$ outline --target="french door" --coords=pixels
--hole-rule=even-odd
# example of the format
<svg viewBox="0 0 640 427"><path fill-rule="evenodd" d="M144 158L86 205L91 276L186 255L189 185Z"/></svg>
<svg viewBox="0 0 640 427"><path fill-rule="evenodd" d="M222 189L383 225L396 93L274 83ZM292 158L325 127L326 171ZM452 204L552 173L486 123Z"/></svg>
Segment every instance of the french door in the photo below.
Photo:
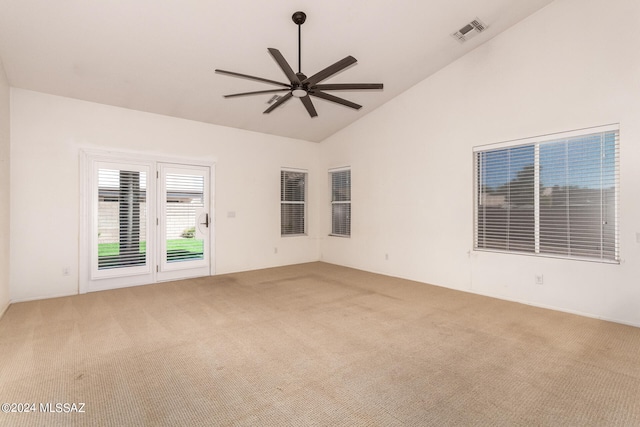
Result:
<svg viewBox="0 0 640 427"><path fill-rule="evenodd" d="M158 171L158 207L157 224L159 241L158 248L157 279L164 280L209 275L209 266L210 230L211 220L209 210L209 167L168 164L159 164Z"/></svg>
<svg viewBox="0 0 640 427"><path fill-rule="evenodd" d="M210 212L211 201L210 166L148 161L126 161L105 159L98 157L88 160L87 169L88 181L85 191L88 195L85 247L90 253L90 257L85 257L86 282L81 284L81 291L102 290L207 275L211 275L211 246L212 224Z"/></svg>

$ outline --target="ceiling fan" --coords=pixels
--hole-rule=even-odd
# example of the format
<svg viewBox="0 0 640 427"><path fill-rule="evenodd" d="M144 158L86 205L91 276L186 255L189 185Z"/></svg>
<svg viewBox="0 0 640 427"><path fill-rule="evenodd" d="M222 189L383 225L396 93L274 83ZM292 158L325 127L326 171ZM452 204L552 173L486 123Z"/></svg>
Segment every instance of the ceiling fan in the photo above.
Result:
<svg viewBox="0 0 640 427"><path fill-rule="evenodd" d="M279 86L283 88L230 94L223 97L227 98L279 92L288 92L274 102L263 113L269 113L289 100L293 97L299 98L311 117L315 117L318 115L311 100L312 96L343 105L358 110L363 106L325 92L339 90L362 90L383 89L383 83L347 83L321 84L319 83L357 62L354 57L348 56L313 75L308 77L300 71L301 67L300 54L301 25L306 21L306 15L303 11L293 13L292 20L298 27L298 73L294 72L278 49L268 48L268 50L288 79L290 83L285 83L254 76L218 69L214 70L222 74L254 80Z"/></svg>

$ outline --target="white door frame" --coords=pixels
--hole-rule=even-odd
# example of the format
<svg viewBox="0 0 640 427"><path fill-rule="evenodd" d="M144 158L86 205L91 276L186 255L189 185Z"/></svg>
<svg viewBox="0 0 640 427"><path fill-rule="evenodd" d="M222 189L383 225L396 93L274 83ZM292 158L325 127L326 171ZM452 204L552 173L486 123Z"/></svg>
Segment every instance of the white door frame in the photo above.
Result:
<svg viewBox="0 0 640 427"><path fill-rule="evenodd" d="M101 162L131 164L149 167L151 176L148 180L149 192L153 192L151 197L156 198L156 179L151 179L158 169L160 163L172 163L178 165L204 166L209 168L209 216L210 220L208 254L209 265L207 270L202 270L200 275L215 275L215 212L214 208L215 170L215 158L204 159L166 157L133 152L118 152L89 148L80 148L80 212L79 235L79 293L156 283L162 280L174 280L169 277L158 278L157 266L159 261L157 251L153 249L147 251L147 255L150 259L150 274L119 277L100 278L92 277L91 270L93 249L92 244L95 240L92 230L97 214L94 208L94 190L96 183L93 174L96 164ZM157 203L147 203L148 207L149 222L156 223L157 215L155 211ZM157 234L152 226L148 238L155 239ZM156 248L158 243L152 243Z"/></svg>

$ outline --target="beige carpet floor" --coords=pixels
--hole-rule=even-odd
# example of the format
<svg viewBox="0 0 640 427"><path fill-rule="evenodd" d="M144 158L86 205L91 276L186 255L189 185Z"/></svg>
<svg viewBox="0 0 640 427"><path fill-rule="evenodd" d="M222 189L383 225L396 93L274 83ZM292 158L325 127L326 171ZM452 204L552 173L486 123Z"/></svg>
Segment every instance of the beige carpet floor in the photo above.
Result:
<svg viewBox="0 0 640 427"><path fill-rule="evenodd" d="M0 403L36 403L35 413L0 413L0 425L31 426L67 425L272 426L416 426L477 425L640 426L640 329L320 263L313 263L80 295L11 305L0 322ZM56 413L56 403L84 404L83 413Z"/></svg>

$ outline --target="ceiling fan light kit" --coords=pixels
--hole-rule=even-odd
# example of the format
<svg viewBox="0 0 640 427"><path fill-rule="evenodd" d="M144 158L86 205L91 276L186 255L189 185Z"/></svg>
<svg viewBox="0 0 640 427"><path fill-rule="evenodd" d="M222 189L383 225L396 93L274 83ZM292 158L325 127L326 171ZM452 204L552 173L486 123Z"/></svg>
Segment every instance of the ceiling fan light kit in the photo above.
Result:
<svg viewBox="0 0 640 427"><path fill-rule="evenodd" d="M231 94L223 96L227 98L281 92L288 92L277 98L264 112L266 115L292 98L299 98L311 117L318 116L310 97L316 97L357 110L363 106L330 94L324 91L347 90L383 90L383 83L351 83L319 84L323 81L357 62L354 57L348 56L309 77L301 72L301 26L306 20L306 13L298 11L292 15L292 20L298 27L298 70L296 74L280 52L274 48L267 49L290 82L285 83L259 77L218 69L215 72L235 77L239 77L279 86L281 88Z"/></svg>

